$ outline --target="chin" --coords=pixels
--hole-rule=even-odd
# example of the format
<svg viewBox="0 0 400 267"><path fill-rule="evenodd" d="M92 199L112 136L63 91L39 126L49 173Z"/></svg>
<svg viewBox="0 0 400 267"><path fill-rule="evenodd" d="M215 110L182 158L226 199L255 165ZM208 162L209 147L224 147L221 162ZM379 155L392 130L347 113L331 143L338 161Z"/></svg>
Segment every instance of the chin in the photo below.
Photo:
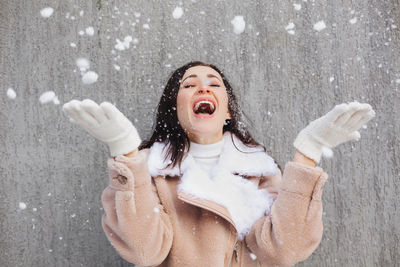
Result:
<svg viewBox="0 0 400 267"><path fill-rule="evenodd" d="M222 134L225 118L221 113L215 112L211 114L197 114L190 110L188 111L190 112L178 114L178 118L181 124L188 136L202 136L206 137L219 135L221 132Z"/></svg>
<svg viewBox="0 0 400 267"><path fill-rule="evenodd" d="M199 134L210 135L214 135L220 132L222 132L223 126L224 125L215 121L207 120L209 121L205 120L203 121L198 121L195 123L191 125L191 132Z"/></svg>

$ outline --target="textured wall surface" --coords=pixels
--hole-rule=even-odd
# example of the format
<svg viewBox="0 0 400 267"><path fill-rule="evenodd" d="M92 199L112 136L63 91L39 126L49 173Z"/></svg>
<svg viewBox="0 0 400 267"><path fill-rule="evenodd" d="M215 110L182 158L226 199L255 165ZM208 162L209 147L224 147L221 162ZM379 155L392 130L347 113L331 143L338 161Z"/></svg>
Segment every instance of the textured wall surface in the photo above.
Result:
<svg viewBox="0 0 400 267"><path fill-rule="evenodd" d="M294 1L224 1L220 0L164 1L84 1L72 0L56 1L0 0L0 151L0 266L132 266L119 257L106 239L101 228L101 192L108 184L106 164L108 152L105 146L68 121L61 110L62 104L74 98L79 99L91 98L98 103L107 100L113 103L134 122L143 138L149 137L154 119L154 112L164 85L173 70L191 60L201 60L219 66L234 86L242 108L249 118L246 122L257 140L264 144L281 166L293 158L293 141L299 131L311 121L323 115L337 104L354 100L371 103L377 115L361 133L360 141L346 143L336 148L332 159L323 159L320 165L330 176L324 190L324 236L320 245L311 257L297 266L395 266L400 264L400 187L400 119L400 4L398 0L374 1L351 0L333 1L298 0ZM96 83L84 84L75 60L81 56L91 61L90 69L100 75ZM236 15L242 15L246 23L245 32L235 35L231 21ZM41 104L39 97L47 91L54 91L60 102ZM127 35L134 39L125 50L116 50L117 39L123 41ZM49 6L55 10L49 18L41 16L40 10ZM183 17L174 18L173 12L176 7L183 7ZM321 20L327 27L319 31L313 27ZM93 27L94 35L85 33L88 27ZM14 99L10 93L9 87L17 93Z"/></svg>

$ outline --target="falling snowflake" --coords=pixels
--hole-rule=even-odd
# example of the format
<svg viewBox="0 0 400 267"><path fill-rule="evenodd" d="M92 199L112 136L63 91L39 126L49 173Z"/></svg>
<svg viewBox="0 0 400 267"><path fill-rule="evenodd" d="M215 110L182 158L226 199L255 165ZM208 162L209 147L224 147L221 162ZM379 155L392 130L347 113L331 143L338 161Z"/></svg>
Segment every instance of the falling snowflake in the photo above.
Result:
<svg viewBox="0 0 400 267"><path fill-rule="evenodd" d="M241 34L245 29L245 22L243 16L235 16L233 20L231 20L231 24L233 25L234 29L234 33L237 34Z"/></svg>
<svg viewBox="0 0 400 267"><path fill-rule="evenodd" d="M54 10L54 9L50 7L46 7L46 8L41 9L40 13L43 18L47 18L49 17L53 14Z"/></svg>
<svg viewBox="0 0 400 267"><path fill-rule="evenodd" d="M173 12L172 14L174 19L178 19L182 17L183 13L183 9L180 7L176 7Z"/></svg>
<svg viewBox="0 0 400 267"><path fill-rule="evenodd" d="M15 99L16 97L16 93L12 88L8 88L7 92L7 96L11 99Z"/></svg>
<svg viewBox="0 0 400 267"><path fill-rule="evenodd" d="M320 31L326 28L326 23L325 25L324 21L321 20L314 24L313 28L315 29L313 30Z"/></svg>

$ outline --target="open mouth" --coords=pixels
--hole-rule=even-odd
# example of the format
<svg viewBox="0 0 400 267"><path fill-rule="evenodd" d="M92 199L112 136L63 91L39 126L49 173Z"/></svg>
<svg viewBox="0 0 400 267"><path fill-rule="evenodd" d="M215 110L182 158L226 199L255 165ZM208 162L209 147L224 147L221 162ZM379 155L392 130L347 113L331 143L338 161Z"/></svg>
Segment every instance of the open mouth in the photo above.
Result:
<svg viewBox="0 0 400 267"><path fill-rule="evenodd" d="M214 105L213 101L207 100L203 99L205 100L200 100L195 102L193 106L193 111L195 115L201 116L205 115L207 116L212 115L215 111L215 103Z"/></svg>

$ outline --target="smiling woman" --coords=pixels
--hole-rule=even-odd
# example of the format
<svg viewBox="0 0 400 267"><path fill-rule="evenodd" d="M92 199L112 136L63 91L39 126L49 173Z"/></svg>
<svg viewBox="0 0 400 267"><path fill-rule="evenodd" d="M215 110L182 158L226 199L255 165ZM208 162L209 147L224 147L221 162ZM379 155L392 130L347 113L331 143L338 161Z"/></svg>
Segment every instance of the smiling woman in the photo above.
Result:
<svg viewBox="0 0 400 267"><path fill-rule="evenodd" d="M260 144L254 140L249 132L241 122L240 113L237 99L229 82L221 71L216 66L197 61L187 64L175 70L168 81L160 100L157 111L155 126L153 133L149 140L142 143L139 149L149 148L156 142L168 143L167 150L167 154L171 159L171 165L175 166L180 164L186 152L190 146L190 141L200 144L212 144L222 140L222 136L224 132L228 131L232 133L243 143L250 147L260 146ZM211 105L215 107L211 115L200 111L212 110Z"/></svg>
<svg viewBox="0 0 400 267"><path fill-rule="evenodd" d="M199 65L188 69L183 76L183 81L178 92L177 101L177 109L178 119L183 129L190 139L197 143L204 144L211 144L221 140L223 127L226 120L231 118L228 108L228 97L227 92L221 77L217 71L210 67Z"/></svg>
<svg viewBox="0 0 400 267"><path fill-rule="evenodd" d="M294 143L296 150L293 161L287 163L283 172L263 146L256 142L241 122L237 101L230 84L221 71L213 65L197 62L190 62L175 71L169 79L159 102L153 134L149 140L142 142L134 126L116 107L106 101L99 105L88 99L83 101L73 100L63 107L72 122L77 124L108 145L112 156L108 161L110 184L101 195L105 214L102 220L102 225L108 239L122 257L129 262L142 266L247 266L290 266L309 257L318 245L322 237L322 188L328 176L321 168L314 165L319 162L324 147L332 148L344 142L361 137L358 129L375 115L369 104L352 103L338 105L324 116L312 122L299 133Z"/></svg>

